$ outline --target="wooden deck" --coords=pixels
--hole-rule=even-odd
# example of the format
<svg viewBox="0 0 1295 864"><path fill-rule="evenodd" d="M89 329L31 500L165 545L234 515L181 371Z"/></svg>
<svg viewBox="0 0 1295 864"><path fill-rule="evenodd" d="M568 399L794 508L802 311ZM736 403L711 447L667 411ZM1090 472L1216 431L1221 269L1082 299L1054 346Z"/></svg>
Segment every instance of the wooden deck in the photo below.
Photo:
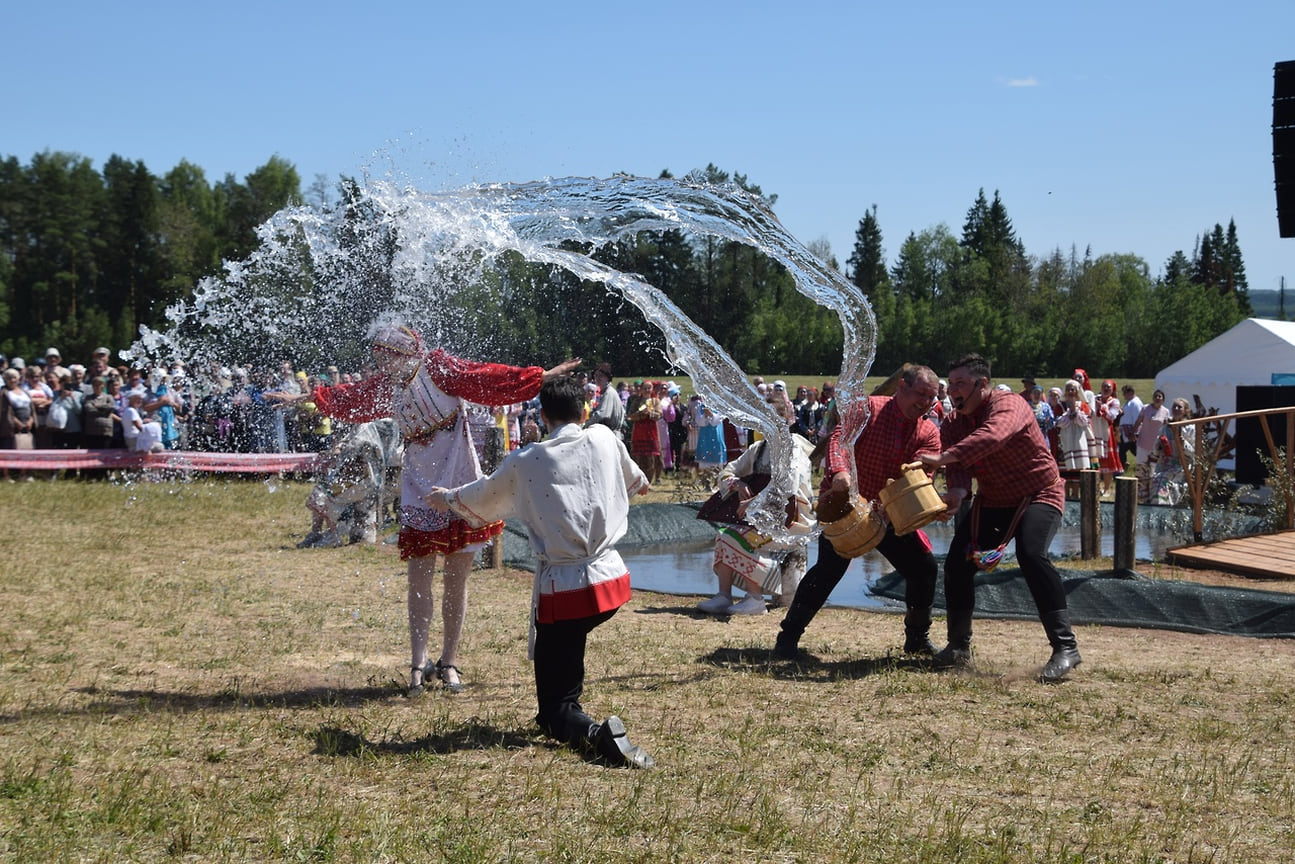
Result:
<svg viewBox="0 0 1295 864"><path fill-rule="evenodd" d="M1180 566L1224 570L1252 576L1295 579L1295 531L1287 530L1280 532L1175 548L1166 551L1169 561Z"/></svg>

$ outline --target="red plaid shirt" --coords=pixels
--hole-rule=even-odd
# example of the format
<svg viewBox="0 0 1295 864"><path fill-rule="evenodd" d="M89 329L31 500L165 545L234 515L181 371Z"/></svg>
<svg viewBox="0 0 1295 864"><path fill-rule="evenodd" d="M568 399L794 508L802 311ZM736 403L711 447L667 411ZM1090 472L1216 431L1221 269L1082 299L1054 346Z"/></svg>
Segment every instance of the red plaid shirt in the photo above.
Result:
<svg viewBox="0 0 1295 864"><path fill-rule="evenodd" d="M868 399L869 421L854 443L859 496L865 501L873 501L887 481L899 477L901 465L916 461L921 453L939 454L941 449L939 429L924 416L915 421L907 419L889 396L873 396ZM841 442L843 424L837 424L829 441L827 469L819 492L825 491L830 487L832 475L849 469Z"/></svg>
<svg viewBox="0 0 1295 864"><path fill-rule="evenodd" d="M1016 507L1027 497L1033 503L1045 503L1064 512L1065 498L1057 464L1035 420L1031 406L1016 393L991 390L976 412L970 415L957 414L939 428L945 455L957 462L946 466L948 488L970 489L973 476L977 482L978 490L986 507Z"/></svg>

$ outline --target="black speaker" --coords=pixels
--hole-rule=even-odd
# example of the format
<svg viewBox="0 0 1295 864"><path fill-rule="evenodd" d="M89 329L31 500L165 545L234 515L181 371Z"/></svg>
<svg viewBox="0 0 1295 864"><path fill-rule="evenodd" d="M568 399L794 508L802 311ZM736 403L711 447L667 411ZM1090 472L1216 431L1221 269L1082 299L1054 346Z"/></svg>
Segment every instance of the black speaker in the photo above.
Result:
<svg viewBox="0 0 1295 864"><path fill-rule="evenodd" d="M1259 417L1235 419L1235 473L1237 482L1259 486L1267 479L1267 471L1260 460L1260 456L1271 456ZM1236 386L1236 411L1240 412L1281 407L1295 407L1295 387L1257 386ZM1267 422L1275 443L1279 447L1285 447L1287 414L1276 414L1267 416Z"/></svg>
<svg viewBox="0 0 1295 864"><path fill-rule="evenodd" d="M1273 154L1279 234L1282 238L1295 237L1295 60L1276 63L1274 71L1273 128Z"/></svg>

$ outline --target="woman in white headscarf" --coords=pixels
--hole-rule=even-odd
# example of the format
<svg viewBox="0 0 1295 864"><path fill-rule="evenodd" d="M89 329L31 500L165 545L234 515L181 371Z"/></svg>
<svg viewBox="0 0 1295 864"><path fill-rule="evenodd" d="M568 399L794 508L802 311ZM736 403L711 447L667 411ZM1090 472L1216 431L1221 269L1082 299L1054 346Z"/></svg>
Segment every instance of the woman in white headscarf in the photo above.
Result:
<svg viewBox="0 0 1295 864"><path fill-rule="evenodd" d="M1067 380L1064 386L1062 404L1064 409L1060 415L1055 417L1056 425L1060 432L1061 455L1060 464L1062 475L1068 479L1078 479L1078 472L1091 467L1092 411L1083 393L1081 384L1077 379Z"/></svg>
<svg viewBox="0 0 1295 864"><path fill-rule="evenodd" d="M421 694L433 674L445 689L457 693L463 686L455 661L466 610L467 581L474 553L502 531L502 522L475 528L454 515L431 510L423 499L435 487L455 488L483 477L470 435L463 401L493 406L526 401L536 396L543 380L570 372L581 362L574 358L549 369L476 362L458 358L441 349L425 350L418 332L404 325L381 325L373 337L373 357L379 374L355 384L316 388L311 397L321 413L353 423L394 416L404 439L399 544L401 559L408 562L408 608L411 650L410 696ZM436 554L444 555L443 620L442 656L434 662L427 658L427 641L433 613L432 586Z"/></svg>

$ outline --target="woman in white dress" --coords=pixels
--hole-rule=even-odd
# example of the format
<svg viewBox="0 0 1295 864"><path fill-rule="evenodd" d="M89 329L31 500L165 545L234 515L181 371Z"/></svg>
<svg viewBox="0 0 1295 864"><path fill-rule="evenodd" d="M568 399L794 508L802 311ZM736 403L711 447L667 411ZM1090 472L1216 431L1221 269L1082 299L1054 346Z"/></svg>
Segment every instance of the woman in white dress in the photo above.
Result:
<svg viewBox="0 0 1295 864"><path fill-rule="evenodd" d="M455 488L483 476L470 434L464 400L492 406L523 402L535 397L543 380L569 372L580 363L576 358L549 369L476 362L458 358L441 349L425 350L418 332L404 325L381 325L373 339L373 356L379 374L355 384L317 388L311 396L321 414L359 423L393 415L404 439L400 517L399 550L408 567L408 610L411 652L410 696L421 694L432 674L452 693L463 689L456 660L466 609L467 581L474 553L503 530L500 521L478 528L458 517L428 508L424 497L435 487ZM437 553L444 557L442 654L435 662L428 660L427 643L433 612L433 577Z"/></svg>

